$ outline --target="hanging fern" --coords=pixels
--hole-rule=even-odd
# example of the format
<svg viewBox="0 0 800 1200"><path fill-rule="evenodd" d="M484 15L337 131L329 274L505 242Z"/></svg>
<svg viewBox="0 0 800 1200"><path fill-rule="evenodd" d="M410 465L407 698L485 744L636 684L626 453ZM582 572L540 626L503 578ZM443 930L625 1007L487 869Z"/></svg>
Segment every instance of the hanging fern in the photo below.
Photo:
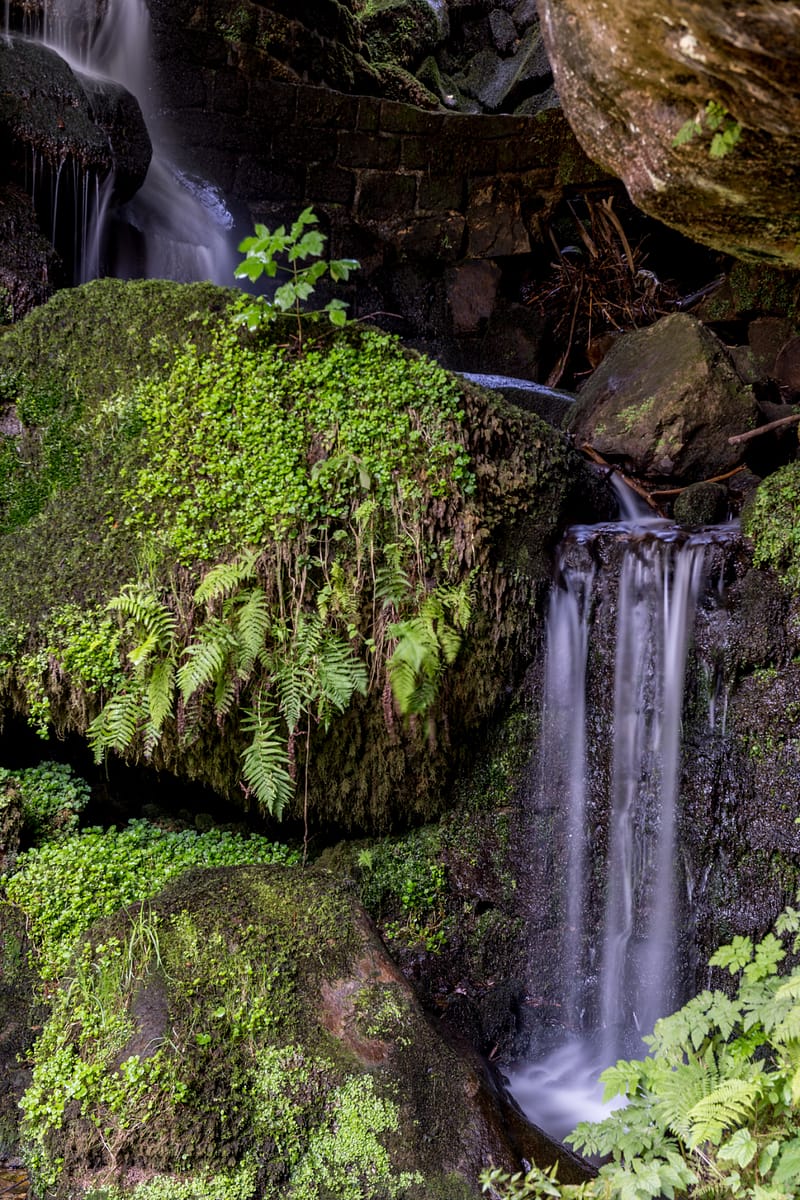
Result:
<svg viewBox="0 0 800 1200"><path fill-rule="evenodd" d="M389 678L396 704L402 715L422 714L430 708L438 694L440 679L445 667L455 660L461 645L461 634L470 620L470 608L466 583L457 588L438 588L426 597L417 615L389 626L389 634L397 639L397 644L387 664Z"/></svg>
<svg viewBox="0 0 800 1200"><path fill-rule="evenodd" d="M207 620L198 632L196 640L186 647L183 662L177 673L179 690L184 703L195 693L208 686L216 686L227 682L231 668L231 663L236 661L238 645L235 635L227 621L216 616Z"/></svg>
<svg viewBox="0 0 800 1200"><path fill-rule="evenodd" d="M239 588L242 583L252 580L256 577L256 565L259 555L254 551L249 551L230 562L221 562L209 570L194 593L194 599L196 604L207 604L215 600L227 597Z"/></svg>
<svg viewBox="0 0 800 1200"><path fill-rule="evenodd" d="M262 810L278 820L293 797L294 787L289 771L289 759L285 740L281 737L278 722L266 703L257 701L256 706L243 714L242 731L252 739L242 754L242 774L247 790L255 796Z"/></svg>
<svg viewBox="0 0 800 1200"><path fill-rule="evenodd" d="M134 689L115 693L91 723L87 732L88 740L96 762L101 762L105 754L111 749L121 753L131 746L146 719L145 708L141 694Z"/></svg>

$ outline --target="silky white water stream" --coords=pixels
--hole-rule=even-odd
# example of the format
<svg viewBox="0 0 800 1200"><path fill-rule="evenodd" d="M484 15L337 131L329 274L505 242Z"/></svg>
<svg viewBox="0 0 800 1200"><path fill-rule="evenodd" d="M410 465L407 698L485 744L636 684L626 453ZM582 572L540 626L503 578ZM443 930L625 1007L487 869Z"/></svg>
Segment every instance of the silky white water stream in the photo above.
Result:
<svg viewBox="0 0 800 1200"><path fill-rule="evenodd" d="M77 212L76 283L103 273L124 277L166 278L184 282L204 280L231 285L236 258L232 218L219 192L201 179L193 178L177 168L162 150L158 99L150 65L152 58L150 16L145 0L108 0L100 22L94 25L94 7L81 0L60 0L45 5L43 27L32 32L65 59L73 69L96 80L109 80L123 85L139 102L153 145L153 157L143 186L117 215L113 249L106 245L106 226L110 218L109 199L114 184L110 178L103 186L89 180L89 202L84 204L80 198L69 206ZM52 225L57 229L60 218L58 183L52 197Z"/></svg>
<svg viewBox="0 0 800 1200"><path fill-rule="evenodd" d="M547 616L541 733L537 751L532 820L554 843L553 877L562 894L557 906L558 945L539 958L537 970L557 975L550 1022L551 1035L542 1053L516 1066L510 1077L511 1091L531 1119L560 1139L582 1119L597 1119L604 1112L599 1073L621 1056L640 1056L645 1050L640 1037L683 999L677 959L678 926L683 898L676 834L679 797L681 724L685 671L697 602L703 583L706 546L719 535L712 531L687 535L668 522L642 514L634 503L620 523L570 529L561 548Z"/></svg>

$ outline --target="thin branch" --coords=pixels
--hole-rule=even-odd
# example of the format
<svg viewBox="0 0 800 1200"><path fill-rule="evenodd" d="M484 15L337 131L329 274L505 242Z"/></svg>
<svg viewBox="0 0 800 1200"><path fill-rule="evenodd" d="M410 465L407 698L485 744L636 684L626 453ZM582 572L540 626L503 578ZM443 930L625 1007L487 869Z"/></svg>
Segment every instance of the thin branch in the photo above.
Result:
<svg viewBox="0 0 800 1200"><path fill-rule="evenodd" d="M751 440L776 429L794 423L800 422L800 413L794 413L789 416L781 418L747 432L731 436L727 439L729 444L739 444Z"/></svg>
<svg viewBox="0 0 800 1200"><path fill-rule="evenodd" d="M741 464L735 468L725 473L696 482L698 483L715 483L724 481L747 469L745 465ZM649 495L667 498L677 496L689 487L696 486L696 483L692 483L677 488L653 490Z"/></svg>
<svg viewBox="0 0 800 1200"><path fill-rule="evenodd" d="M616 472L624 483L641 498L660 516L664 515L659 505L652 498L653 494L643 487L640 483L624 473L620 468L607 460L589 444L585 443L579 449L598 465L605 467L611 472Z"/></svg>

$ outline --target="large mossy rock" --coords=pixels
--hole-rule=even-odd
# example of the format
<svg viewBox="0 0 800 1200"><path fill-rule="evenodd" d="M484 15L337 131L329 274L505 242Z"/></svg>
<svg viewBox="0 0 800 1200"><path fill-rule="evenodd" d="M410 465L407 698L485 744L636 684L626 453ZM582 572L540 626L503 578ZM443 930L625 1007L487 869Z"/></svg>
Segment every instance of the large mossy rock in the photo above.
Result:
<svg viewBox="0 0 800 1200"><path fill-rule="evenodd" d="M0 588L5 654L4 703L43 731L88 733L97 753L118 753L209 785L221 794L277 815L286 808L339 828L381 830L436 815L447 806L449 781L477 732L521 675L535 608L550 574L549 550L563 523L585 510L584 473L563 436L533 416L455 378L379 331L332 331L299 356L286 342L286 330L253 338L236 329L228 310L233 294L207 286L101 281L61 295L0 337L0 358L7 433L0 449L0 541L8 563ZM304 800L292 799L292 773L303 781Z"/></svg>
<svg viewBox="0 0 800 1200"><path fill-rule="evenodd" d="M721 342L692 317L675 313L650 327L621 337L582 389L574 410L567 419L578 444L588 442L601 454L625 465L636 474L691 483L728 471L742 461L741 445L730 445L727 438L755 427L758 415L754 392L740 380Z"/></svg>
<svg viewBox="0 0 800 1200"><path fill-rule="evenodd" d="M578 139L589 156L624 181L636 205L694 239L740 257L796 268L800 262L800 223L796 202L800 108L796 80L800 13L795 5L759 0L736 6L721 0L681 0L666 7L655 0L540 0L542 26L561 102ZM715 102L728 127L740 126L741 138L729 152L718 155L706 113L708 102ZM674 144L685 122L697 119L697 133L688 143Z"/></svg>
<svg viewBox="0 0 800 1200"><path fill-rule="evenodd" d="M289 868L243 867L189 872L150 902L94 926L78 958L72 983L58 995L37 1049L33 1083L24 1100L29 1155L37 1184L58 1198L93 1195L141 1200L156 1194L180 1195L183 1199L350 1200L461 1198L478 1194L477 1174L488 1161L516 1165L518 1152L501 1129L500 1110L480 1070L464 1061L436 1035L351 891L326 873ZM552 1161L556 1151L542 1139L535 1151L540 1162Z"/></svg>

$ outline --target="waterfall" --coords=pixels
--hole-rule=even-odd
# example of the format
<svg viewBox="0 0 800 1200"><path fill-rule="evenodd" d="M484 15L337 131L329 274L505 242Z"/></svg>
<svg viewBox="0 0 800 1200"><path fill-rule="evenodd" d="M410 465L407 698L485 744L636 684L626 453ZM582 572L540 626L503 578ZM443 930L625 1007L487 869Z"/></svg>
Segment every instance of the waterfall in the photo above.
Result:
<svg viewBox="0 0 800 1200"><path fill-rule="evenodd" d="M231 285L236 259L232 231L234 222L219 193L209 184L178 169L162 151L158 102L151 74L150 16L145 0L109 0L95 24L95 6L86 0L62 0L57 4L45 3L38 38L59 53L74 70L97 80L110 80L123 86L138 99L153 145L153 157L144 183L135 196L118 212L113 214L109 204L114 179L101 186L96 179L78 182L68 218L83 234L76 258L75 282L83 282L102 273L126 278L155 277L184 281L207 280ZM63 203L58 180L51 198L54 230L62 223L61 208ZM113 219L113 240L108 234ZM83 203L84 189L89 201Z"/></svg>
<svg viewBox="0 0 800 1200"><path fill-rule="evenodd" d="M619 1057L644 1053L641 1036L685 998L678 932L687 907L677 836L679 808L681 723L686 665L697 605L705 575L706 546L727 536L723 530L686 534L664 520L644 520L629 510L620 524L572 528L560 547L547 616L541 726L532 791L533 869L537 877L532 925L531 1002L540 1014L534 1056L511 1072L511 1090L532 1120L560 1138L579 1121L603 1115L598 1074Z"/></svg>

